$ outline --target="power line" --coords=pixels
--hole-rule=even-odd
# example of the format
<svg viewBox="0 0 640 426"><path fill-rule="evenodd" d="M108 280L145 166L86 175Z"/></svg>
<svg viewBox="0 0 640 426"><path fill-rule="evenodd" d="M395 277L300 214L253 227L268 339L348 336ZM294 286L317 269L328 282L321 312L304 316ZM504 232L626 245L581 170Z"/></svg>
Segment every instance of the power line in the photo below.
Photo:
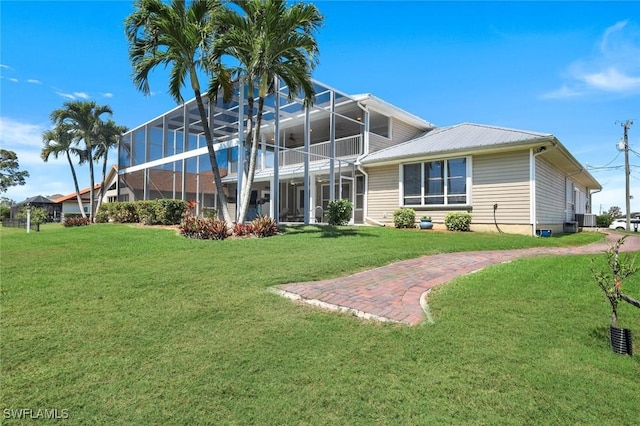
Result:
<svg viewBox="0 0 640 426"><path fill-rule="evenodd" d="M618 151L618 152L614 158L606 164L603 166L595 166L587 165L587 169L589 170L594 169L601 169L606 168L612 163L620 156L621 152L622 151Z"/></svg>

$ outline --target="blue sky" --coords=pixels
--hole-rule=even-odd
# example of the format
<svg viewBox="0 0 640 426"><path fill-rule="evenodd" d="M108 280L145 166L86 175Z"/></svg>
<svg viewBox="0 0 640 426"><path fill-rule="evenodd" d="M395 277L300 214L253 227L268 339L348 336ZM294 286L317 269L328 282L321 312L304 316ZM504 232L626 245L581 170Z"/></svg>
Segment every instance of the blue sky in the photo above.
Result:
<svg viewBox="0 0 640 426"><path fill-rule="evenodd" d="M624 133L620 122L636 120L629 132L631 176L632 211L640 211L640 2L522 2L318 1L317 5L326 20L318 35L321 59L313 78L348 94L370 93L440 126L471 122L554 134L605 188L594 196L594 212L616 205L624 208L624 155L615 148ZM152 96L145 97L132 85L123 22L134 6L130 1L0 1L0 146L17 152L21 168L32 174L25 186L11 188L4 196L20 201L30 196L73 193L73 184L66 160L51 160L45 164L39 157L42 131L50 127L49 113L71 99L89 99L112 106L114 121L132 128L157 116L176 105L167 93L166 73L158 71L151 78ZM80 186L89 186L87 166L79 168ZM183 94L189 100L192 94L186 88Z"/></svg>

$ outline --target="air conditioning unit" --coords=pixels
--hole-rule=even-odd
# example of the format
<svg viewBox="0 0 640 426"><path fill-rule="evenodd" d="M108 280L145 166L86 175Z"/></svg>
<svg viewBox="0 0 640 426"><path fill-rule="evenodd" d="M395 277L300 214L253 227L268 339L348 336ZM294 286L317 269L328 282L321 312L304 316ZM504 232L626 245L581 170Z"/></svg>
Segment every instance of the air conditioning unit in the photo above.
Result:
<svg viewBox="0 0 640 426"><path fill-rule="evenodd" d="M594 214L577 214L575 215L576 221L579 227L596 227L597 225L597 216Z"/></svg>

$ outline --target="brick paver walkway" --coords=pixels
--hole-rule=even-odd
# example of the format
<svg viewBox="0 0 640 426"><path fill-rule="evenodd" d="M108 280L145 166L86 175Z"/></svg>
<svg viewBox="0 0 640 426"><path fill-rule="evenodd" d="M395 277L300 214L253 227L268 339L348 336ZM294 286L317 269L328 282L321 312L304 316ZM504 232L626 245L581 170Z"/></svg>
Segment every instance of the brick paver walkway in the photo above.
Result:
<svg viewBox="0 0 640 426"><path fill-rule="evenodd" d="M422 323L426 318L422 295L435 286L451 280L456 277L476 271L491 265L533 255L568 255L602 253L609 247L605 241L579 247L547 248L537 248L513 250L451 253L432 255L399 262L347 276L328 280L280 285L275 288L276 292L291 299L301 301L324 308L354 313L360 317L416 325ZM622 246L623 251L640 251L640 236L630 235ZM607 234L607 240L614 243L620 234Z"/></svg>

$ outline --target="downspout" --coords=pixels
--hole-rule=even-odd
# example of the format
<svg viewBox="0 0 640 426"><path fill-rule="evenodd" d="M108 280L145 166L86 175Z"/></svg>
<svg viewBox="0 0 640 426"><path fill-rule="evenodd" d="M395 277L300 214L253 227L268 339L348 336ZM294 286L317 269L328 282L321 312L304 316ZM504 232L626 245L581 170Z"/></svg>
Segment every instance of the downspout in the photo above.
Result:
<svg viewBox="0 0 640 426"><path fill-rule="evenodd" d="M385 227L385 224L381 222L371 218L367 217L368 207L368 186L369 176L367 172L363 169L360 163L360 158L365 155L360 155L356 160L355 164L358 171L364 175L365 179L364 185L365 189L363 200L363 218L365 222L369 221L379 226Z"/></svg>
<svg viewBox="0 0 640 426"><path fill-rule="evenodd" d="M536 236L537 228L536 205L536 157L542 154L550 152L550 150L547 150L546 146L541 146L543 147L538 148L538 152L534 153L531 158L530 170L531 194L531 219L533 234L533 236ZM558 144L552 143L552 149L556 149Z"/></svg>
<svg viewBox="0 0 640 426"><path fill-rule="evenodd" d="M589 213L592 214L593 214L593 210L592 195L596 194L602 191L602 189L600 189L593 192L588 192L589 198L588 203L589 201ZM588 188L587 191L589 191Z"/></svg>
<svg viewBox="0 0 640 426"><path fill-rule="evenodd" d="M369 148L369 111L367 106L357 102L358 106L363 110L365 114L363 138L363 153L356 158L355 164L358 171L364 175L365 179L364 186L365 190L363 200L363 217L364 223L368 221L384 228L385 224L367 216L368 210L368 187L369 175L362 167L360 161L364 156L368 154Z"/></svg>

